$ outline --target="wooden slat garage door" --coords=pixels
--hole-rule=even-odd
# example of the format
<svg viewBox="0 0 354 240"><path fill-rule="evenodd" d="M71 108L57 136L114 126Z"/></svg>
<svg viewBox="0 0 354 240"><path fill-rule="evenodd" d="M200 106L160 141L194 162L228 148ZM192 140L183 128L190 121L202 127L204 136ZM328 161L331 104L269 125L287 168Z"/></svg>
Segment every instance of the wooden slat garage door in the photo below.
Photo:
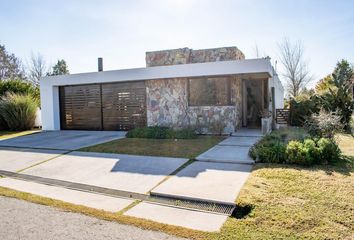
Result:
<svg viewBox="0 0 354 240"><path fill-rule="evenodd" d="M76 130L128 130L135 127L146 126L146 89L145 84L142 80L141 82L119 83L70 86L66 86L60 87L61 129Z"/></svg>
<svg viewBox="0 0 354 240"><path fill-rule="evenodd" d="M61 128L65 130L101 130L101 106L100 85L80 85L78 86L70 86L60 87L60 92L61 124Z"/></svg>
<svg viewBox="0 0 354 240"><path fill-rule="evenodd" d="M104 130L127 130L131 129L135 127L139 127L146 126L146 89L145 84L142 80L141 82L120 83L104 84L102 86L102 96L103 118L103 126Z"/></svg>

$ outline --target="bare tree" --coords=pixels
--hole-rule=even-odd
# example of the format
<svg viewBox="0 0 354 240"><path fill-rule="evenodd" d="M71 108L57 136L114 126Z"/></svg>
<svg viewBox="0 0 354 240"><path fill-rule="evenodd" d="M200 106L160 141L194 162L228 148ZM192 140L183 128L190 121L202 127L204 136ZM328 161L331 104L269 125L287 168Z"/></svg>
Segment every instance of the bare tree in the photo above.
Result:
<svg viewBox="0 0 354 240"><path fill-rule="evenodd" d="M28 67L28 78L34 85L38 86L39 84L40 79L44 76L45 76L49 69L43 56L39 53L36 54L32 53L31 52L30 62L29 60Z"/></svg>
<svg viewBox="0 0 354 240"><path fill-rule="evenodd" d="M283 66L283 70L282 74L286 80L288 94L292 97L298 96L302 89L307 86L312 79L307 63L304 58L304 50L303 46L301 42L291 43L288 38L284 38L282 42L278 44L280 55L280 61Z"/></svg>

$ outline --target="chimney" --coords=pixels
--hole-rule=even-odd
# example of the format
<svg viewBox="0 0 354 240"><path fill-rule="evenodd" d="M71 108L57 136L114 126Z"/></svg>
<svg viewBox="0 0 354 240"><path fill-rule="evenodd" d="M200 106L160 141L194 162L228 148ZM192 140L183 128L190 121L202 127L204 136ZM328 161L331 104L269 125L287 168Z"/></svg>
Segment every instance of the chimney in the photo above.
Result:
<svg viewBox="0 0 354 240"><path fill-rule="evenodd" d="M103 71L103 58L99 57L101 58L98 58L98 70L99 72Z"/></svg>

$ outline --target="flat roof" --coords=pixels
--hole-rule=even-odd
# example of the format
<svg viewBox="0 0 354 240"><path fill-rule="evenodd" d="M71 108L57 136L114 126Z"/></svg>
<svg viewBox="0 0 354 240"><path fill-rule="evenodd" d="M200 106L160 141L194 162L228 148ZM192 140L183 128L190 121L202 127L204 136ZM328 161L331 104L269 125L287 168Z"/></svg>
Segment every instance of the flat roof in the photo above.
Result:
<svg viewBox="0 0 354 240"><path fill-rule="evenodd" d="M97 72L50 76L43 77L40 81L41 85L48 85L57 86L83 84L111 82L119 82L145 80L158 79L163 79L189 77L214 76L227 75L252 75L266 77L272 77L273 73L273 69L269 59L263 58L258 59L252 59L228 61L184 64L175 65L138 68L116 70Z"/></svg>

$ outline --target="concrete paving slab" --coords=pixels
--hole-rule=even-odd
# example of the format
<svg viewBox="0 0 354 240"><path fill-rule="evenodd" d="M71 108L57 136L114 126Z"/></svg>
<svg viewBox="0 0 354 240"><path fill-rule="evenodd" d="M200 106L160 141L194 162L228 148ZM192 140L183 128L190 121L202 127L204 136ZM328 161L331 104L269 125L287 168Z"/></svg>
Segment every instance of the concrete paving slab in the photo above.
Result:
<svg viewBox="0 0 354 240"><path fill-rule="evenodd" d="M227 216L210 213L195 211L184 209L171 207L148 203L143 202L128 210L125 214L126 215L150 220L166 224L179 226L196 230L214 232L219 231L222 226L227 219Z"/></svg>
<svg viewBox="0 0 354 240"><path fill-rule="evenodd" d="M183 158L154 157L117 154L96 153L86 152L72 152L52 160L24 171L23 173L36 176L67 181L91 185L119 190L128 191L139 193L146 193L188 160Z"/></svg>
<svg viewBox="0 0 354 240"><path fill-rule="evenodd" d="M250 157L249 158L248 154L250 147L248 146L228 146L216 145L207 151L196 157L196 160L203 161L217 162L224 163L237 163L250 164L254 164L254 160Z"/></svg>
<svg viewBox="0 0 354 240"><path fill-rule="evenodd" d="M31 148L51 149L70 150L76 150L85 147L105 142L111 141L117 139L124 138L126 132L120 131L45 131L37 133L3 140L0 141L0 146L12 147Z"/></svg>
<svg viewBox="0 0 354 240"><path fill-rule="evenodd" d="M258 142L261 138L259 137L237 137L231 136L224 140L219 143L218 145L222 145L237 146L251 146Z"/></svg>
<svg viewBox="0 0 354 240"><path fill-rule="evenodd" d="M0 186L12 189L37 195L62 201L75 204L112 212L117 212L123 209L132 203L133 201L129 199L119 198L85 192L68 189L31 182L8 178L0 178Z"/></svg>
<svg viewBox="0 0 354 240"><path fill-rule="evenodd" d="M31 166L60 155L66 152L62 150L48 150L36 149L14 148L8 148L0 147L0 170L13 171L13 172L18 171Z"/></svg>
<svg viewBox="0 0 354 240"><path fill-rule="evenodd" d="M247 136L250 137L262 137L263 135L261 131L261 129L251 129L243 128L236 131L237 132L232 133L232 136L247 137Z"/></svg>
<svg viewBox="0 0 354 240"><path fill-rule="evenodd" d="M211 201L221 203L234 203L240 190L246 181L251 171L252 167L251 165L241 164L216 163L206 162L198 162L198 161L189 165L176 174L175 176L171 177L151 191L152 194L168 197L178 197L184 199L201 200Z"/></svg>

